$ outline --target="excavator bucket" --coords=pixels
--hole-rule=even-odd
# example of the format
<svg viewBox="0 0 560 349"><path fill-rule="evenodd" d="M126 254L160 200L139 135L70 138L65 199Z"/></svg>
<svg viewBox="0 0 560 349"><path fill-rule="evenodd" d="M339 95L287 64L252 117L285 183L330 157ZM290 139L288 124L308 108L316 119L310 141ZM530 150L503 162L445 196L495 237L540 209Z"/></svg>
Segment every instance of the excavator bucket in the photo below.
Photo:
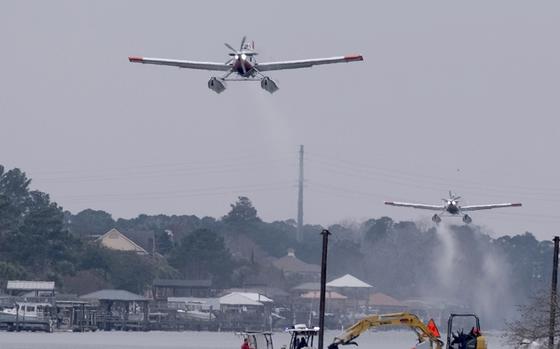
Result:
<svg viewBox="0 0 560 349"><path fill-rule="evenodd" d="M440 333L434 320L432 319L430 319L427 325L428 330L436 337L441 338Z"/></svg>

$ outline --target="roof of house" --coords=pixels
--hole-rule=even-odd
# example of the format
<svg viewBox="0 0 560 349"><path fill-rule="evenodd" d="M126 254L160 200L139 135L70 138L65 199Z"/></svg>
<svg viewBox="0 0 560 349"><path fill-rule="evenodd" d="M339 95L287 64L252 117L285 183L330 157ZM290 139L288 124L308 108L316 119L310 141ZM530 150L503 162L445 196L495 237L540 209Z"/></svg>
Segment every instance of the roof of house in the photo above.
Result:
<svg viewBox="0 0 560 349"><path fill-rule="evenodd" d="M273 262L273 265L277 268L282 270L286 272L297 273L320 273L320 266L318 265L305 263L296 257L294 251L290 250L287 255L278 259Z"/></svg>
<svg viewBox="0 0 560 349"><path fill-rule="evenodd" d="M263 306L263 303L268 303L273 302L273 300L263 295L257 293L245 292L232 292L220 298L220 304L225 305L246 305Z"/></svg>
<svg viewBox="0 0 560 349"><path fill-rule="evenodd" d="M306 282L296 286L291 290L311 291L316 291L320 290L320 283L318 282Z"/></svg>
<svg viewBox="0 0 560 349"><path fill-rule="evenodd" d="M14 290L37 291L53 291L55 288L55 281L32 281L12 280L8 280L6 290Z"/></svg>
<svg viewBox="0 0 560 349"><path fill-rule="evenodd" d="M146 250L119 231L115 227L97 239L104 246L110 249L124 251L130 251L139 253L144 254L149 254Z"/></svg>
<svg viewBox="0 0 560 349"><path fill-rule="evenodd" d="M333 291L326 291L325 296L326 299L337 300L341 300L349 298L337 292ZM319 299L320 297L320 291L311 291L301 295L301 298L312 299Z"/></svg>
<svg viewBox="0 0 560 349"><path fill-rule="evenodd" d="M374 293L369 296L369 304L375 306L394 306L403 307L407 306L405 304L390 296L382 293Z"/></svg>
<svg viewBox="0 0 560 349"><path fill-rule="evenodd" d="M160 287L164 287L187 288L208 288L212 286L212 282L210 279L204 280L195 280L173 279L154 279L153 286Z"/></svg>
<svg viewBox="0 0 560 349"><path fill-rule="evenodd" d="M349 274L347 274L330 282L325 285L329 287L348 288L372 288L373 286L368 284Z"/></svg>
<svg viewBox="0 0 560 349"><path fill-rule="evenodd" d="M252 292L236 292L239 294L252 300L264 303L271 303L274 301L264 295L258 293Z"/></svg>
<svg viewBox="0 0 560 349"><path fill-rule="evenodd" d="M100 300L125 301L148 301L149 299L144 297L125 290L105 289L80 296L81 299Z"/></svg>

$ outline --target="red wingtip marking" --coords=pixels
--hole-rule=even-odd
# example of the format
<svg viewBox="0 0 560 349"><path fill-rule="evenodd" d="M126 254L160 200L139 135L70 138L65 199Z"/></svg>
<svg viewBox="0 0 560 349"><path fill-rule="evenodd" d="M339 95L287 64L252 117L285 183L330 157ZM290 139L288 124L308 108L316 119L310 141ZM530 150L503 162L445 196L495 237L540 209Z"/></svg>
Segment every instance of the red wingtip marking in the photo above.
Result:
<svg viewBox="0 0 560 349"><path fill-rule="evenodd" d="M344 59L347 61L363 61L363 56L361 55L349 55L344 57Z"/></svg>
<svg viewBox="0 0 560 349"><path fill-rule="evenodd" d="M392 205L393 203L394 202L385 201L384 203L387 205Z"/></svg>
<svg viewBox="0 0 560 349"><path fill-rule="evenodd" d="M128 58L130 62L139 62L143 61L143 58L142 57L134 56L129 56Z"/></svg>
<svg viewBox="0 0 560 349"><path fill-rule="evenodd" d="M514 207L519 207L523 205L520 203L515 203L511 205Z"/></svg>

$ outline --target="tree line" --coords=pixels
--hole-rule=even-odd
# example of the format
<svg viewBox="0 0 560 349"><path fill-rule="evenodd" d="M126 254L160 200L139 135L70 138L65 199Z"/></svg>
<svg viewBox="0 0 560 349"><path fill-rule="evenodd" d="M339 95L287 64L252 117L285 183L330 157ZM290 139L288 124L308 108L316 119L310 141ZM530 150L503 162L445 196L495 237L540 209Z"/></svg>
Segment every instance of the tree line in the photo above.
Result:
<svg viewBox="0 0 560 349"><path fill-rule="evenodd" d="M0 280L17 279L55 280L64 292L83 293L104 287L120 288L140 293L149 287L154 278L212 279L215 287L240 287L261 284L287 289L307 280L297 276L286 275L271 264L274 259L285 255L288 248L293 248L298 258L312 264L320 264L322 225L304 225L303 241L296 240L296 223L293 219L271 222L262 221L248 197L239 197L223 217L199 217L192 215L141 215L132 219L114 219L109 212L87 209L74 214L52 201L47 193L30 189L31 180L19 169L6 170L0 166ZM481 309L524 304L530 297L549 285L551 272L552 242L538 241L531 233L493 238L475 225L425 226L412 222L396 222L387 216L360 222L348 222L327 227L332 233L329 254L329 279L349 273L375 286L377 290L400 299L438 297L452 303L465 303ZM103 234L115 227L135 241L147 241L148 256L112 251L100 246L95 237Z"/></svg>

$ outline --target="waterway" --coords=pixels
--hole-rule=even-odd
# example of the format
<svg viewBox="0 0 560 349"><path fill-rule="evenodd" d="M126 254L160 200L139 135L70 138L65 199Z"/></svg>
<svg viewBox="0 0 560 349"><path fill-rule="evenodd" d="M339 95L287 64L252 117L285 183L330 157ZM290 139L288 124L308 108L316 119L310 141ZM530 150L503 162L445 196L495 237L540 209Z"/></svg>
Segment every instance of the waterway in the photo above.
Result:
<svg viewBox="0 0 560 349"><path fill-rule="evenodd" d="M99 331L90 333L60 333L0 332L0 349L114 349L153 348L172 349L176 348L187 349L240 349L241 339L233 333L227 332L161 332L157 331L147 332L122 332L118 331L108 332ZM357 339L359 345L357 348L353 346L343 347L349 349L409 349L414 347L416 339L414 333L407 331L382 331L365 333ZM489 349L495 349L507 348L498 334L487 334ZM274 343L274 349L279 349L289 342L289 336L285 333L275 333L273 337ZM339 332L329 330L325 335L325 348Z"/></svg>

